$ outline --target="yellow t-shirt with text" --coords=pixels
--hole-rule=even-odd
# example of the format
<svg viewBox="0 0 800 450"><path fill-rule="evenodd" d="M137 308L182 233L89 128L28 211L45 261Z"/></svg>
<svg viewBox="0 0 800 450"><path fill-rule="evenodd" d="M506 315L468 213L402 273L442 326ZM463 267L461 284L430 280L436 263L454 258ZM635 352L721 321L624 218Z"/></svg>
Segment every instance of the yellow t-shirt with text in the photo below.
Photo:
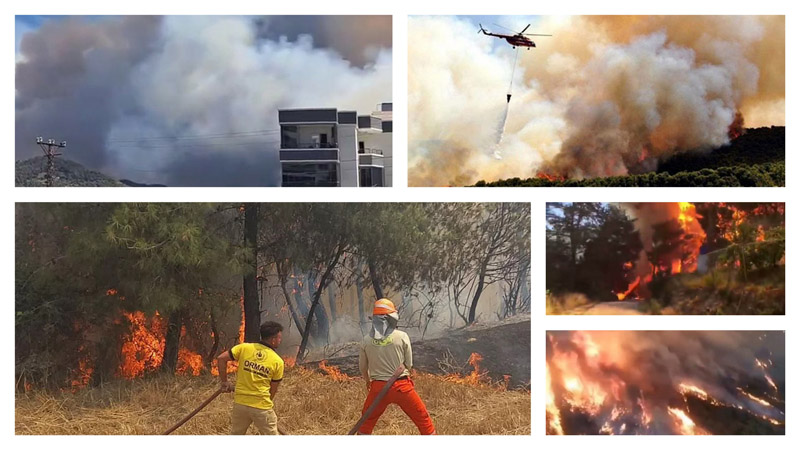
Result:
<svg viewBox="0 0 800 450"><path fill-rule="evenodd" d="M243 343L233 347L230 351L230 358L238 362L237 379L234 396L234 403L266 410L274 408L270 393L270 383L281 381L284 373L284 363L280 356L268 346L258 343Z"/></svg>

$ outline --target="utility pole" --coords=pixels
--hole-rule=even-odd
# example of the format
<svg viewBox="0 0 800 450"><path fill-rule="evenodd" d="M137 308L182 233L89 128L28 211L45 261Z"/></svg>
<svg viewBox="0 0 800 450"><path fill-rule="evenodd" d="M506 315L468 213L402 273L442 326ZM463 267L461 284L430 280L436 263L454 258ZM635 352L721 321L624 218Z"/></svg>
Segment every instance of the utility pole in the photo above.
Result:
<svg viewBox="0 0 800 450"><path fill-rule="evenodd" d="M61 141L60 143L56 143L54 139L48 139L46 143L42 137L37 137L36 142L40 147L47 158L47 170L45 178L46 187L52 187L55 177L55 170L54 163L55 157L59 156L63 153L58 153L58 149L65 148L67 144L66 141Z"/></svg>

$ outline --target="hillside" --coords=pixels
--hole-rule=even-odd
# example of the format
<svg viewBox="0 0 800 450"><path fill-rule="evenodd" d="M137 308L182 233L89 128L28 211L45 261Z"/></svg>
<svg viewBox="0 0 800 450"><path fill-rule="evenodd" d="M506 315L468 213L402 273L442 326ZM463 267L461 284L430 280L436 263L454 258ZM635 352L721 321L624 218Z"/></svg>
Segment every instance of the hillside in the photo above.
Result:
<svg viewBox="0 0 800 450"><path fill-rule="evenodd" d="M785 127L764 127L753 129L747 129L743 135L735 139L728 145L708 151L692 151L680 153L660 162L657 171L649 173L578 180L550 180L546 178L535 177L525 179L513 178L488 182L482 180L476 183L475 187L692 187L785 186Z"/></svg>
<svg viewBox="0 0 800 450"><path fill-rule="evenodd" d="M66 392L52 393L37 391L17 395L15 401L15 434L160 434L191 411L218 388L218 382L209 376L161 376L147 379L109 383L97 388L88 388L74 393ZM499 387L482 384L477 385L423 373L415 373L414 380L417 390L429 410L438 434L508 434L529 435L531 431L530 413L531 396L529 391L507 391ZM280 430L287 434L345 434L358 420L366 393L362 379L328 375L315 370L297 367L287 369L275 406ZM223 394L174 434L229 434L232 394ZM419 434L412 422L396 407L390 407L377 424L374 434Z"/></svg>
<svg viewBox="0 0 800 450"><path fill-rule="evenodd" d="M55 166L56 172L54 186L59 187L123 187L127 186L134 187L162 187L165 185L155 184L144 184L129 180L117 180L97 171L88 169L76 162L66 159L55 159ZM15 161L15 187L44 187L47 162L45 156L41 156L22 161Z"/></svg>

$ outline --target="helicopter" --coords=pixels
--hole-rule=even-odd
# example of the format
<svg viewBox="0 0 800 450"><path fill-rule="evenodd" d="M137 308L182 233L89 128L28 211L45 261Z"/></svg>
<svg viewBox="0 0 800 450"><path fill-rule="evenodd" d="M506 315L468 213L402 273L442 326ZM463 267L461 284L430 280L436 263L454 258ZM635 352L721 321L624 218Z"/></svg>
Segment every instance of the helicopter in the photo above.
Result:
<svg viewBox="0 0 800 450"><path fill-rule="evenodd" d="M483 28L481 24L479 24L480 29L478 33L482 33L488 36L493 36L501 39L505 39L513 48L522 47L526 47L529 51L531 47L536 47L535 42L526 36L553 36L548 34L525 34L525 31L530 27L530 23L520 32L512 35L498 34L489 32ZM502 28L506 28L499 25L496 25Z"/></svg>

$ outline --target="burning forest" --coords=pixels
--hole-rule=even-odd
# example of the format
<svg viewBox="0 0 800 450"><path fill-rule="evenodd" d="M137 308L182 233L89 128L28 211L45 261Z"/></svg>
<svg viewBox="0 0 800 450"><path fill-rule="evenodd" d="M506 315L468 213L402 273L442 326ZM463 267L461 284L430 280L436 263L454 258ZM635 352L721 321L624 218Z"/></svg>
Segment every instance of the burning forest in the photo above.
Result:
<svg viewBox="0 0 800 450"><path fill-rule="evenodd" d="M596 434L679 434L686 435L729 434L785 434L785 337L783 331L552 331L547 333L547 362L546 433L561 435Z"/></svg>
<svg viewBox="0 0 800 450"><path fill-rule="evenodd" d="M487 25L487 17L451 16L410 17L409 22L409 153L409 185L576 186L596 179L596 185L694 186L783 185L785 144L773 145L772 137L754 144L747 135L783 134L785 122L785 16L497 16L501 27L520 31L528 23L535 32L545 34L530 51L520 51L503 41L475 33Z"/></svg>
<svg viewBox="0 0 800 450"><path fill-rule="evenodd" d="M47 395L65 398L102 398L104 390L128 386L202 384L219 374L215 356L241 342L259 342L259 324L273 320L285 327L283 343L276 350L289 370L324 376L317 381L342 383L363 388L363 379L342 361L372 328L372 305L377 298L389 298L397 305L399 325L419 350L415 373L437 385L519 392L519 399L528 396L530 360L508 362L509 355L496 350L501 339L481 337L485 326L498 336L509 331L509 342L530 341L530 208L528 204L285 204L52 203L16 205L16 389L20 402ZM529 417L512 431L529 427ZM236 364L230 363L226 372L237 372ZM54 343L41 348L41 341Z"/></svg>
<svg viewBox="0 0 800 450"><path fill-rule="evenodd" d="M785 207L783 203L680 203L648 203L604 204L598 203L548 204L547 233L547 269L548 307L550 313L584 314L666 313L681 314L784 314L785 248Z"/></svg>

